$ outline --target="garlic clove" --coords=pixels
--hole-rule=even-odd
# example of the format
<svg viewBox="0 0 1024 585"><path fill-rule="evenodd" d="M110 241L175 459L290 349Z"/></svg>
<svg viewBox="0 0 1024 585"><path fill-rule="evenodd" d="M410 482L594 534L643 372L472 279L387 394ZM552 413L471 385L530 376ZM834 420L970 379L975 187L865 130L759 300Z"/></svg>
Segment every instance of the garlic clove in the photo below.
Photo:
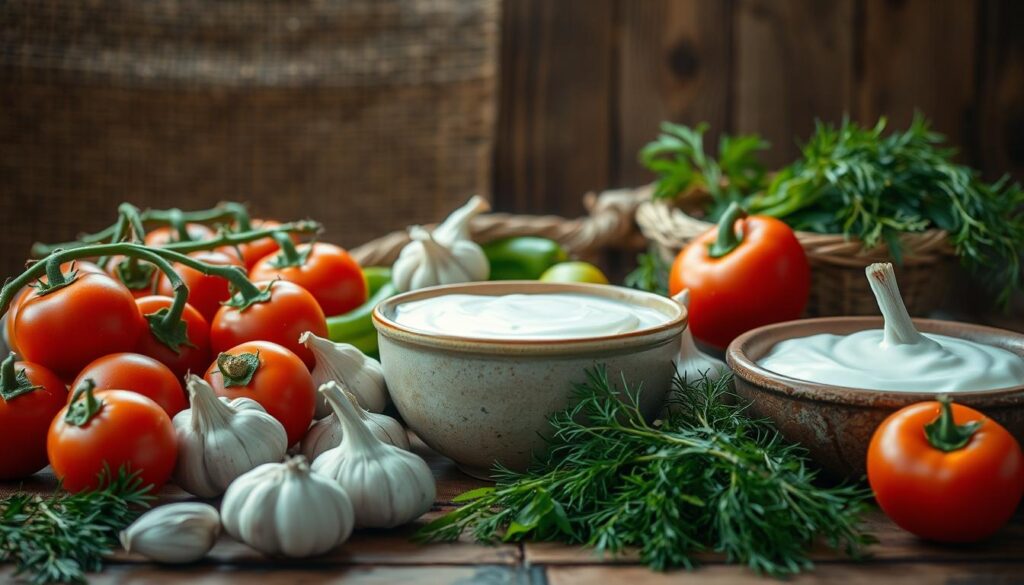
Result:
<svg viewBox="0 0 1024 585"><path fill-rule="evenodd" d="M489 204L481 197L475 196L466 204L454 212L431 233L420 226L413 226L408 230L412 241L403 248L393 267L393 282L399 293L437 285L486 280L490 273L490 265L481 247L470 239L469 219L489 209Z"/></svg>
<svg viewBox="0 0 1024 585"><path fill-rule="evenodd" d="M217 397L207 382L197 376L191 375L186 385L190 398L191 407L178 413L173 420L178 446L178 456L173 476L175 483L190 493L202 497L211 498L222 494L235 479L244 473L264 463L277 462L283 459L287 450L287 435L284 427L257 402L247 398L226 399Z"/></svg>
<svg viewBox="0 0 1024 585"><path fill-rule="evenodd" d="M160 506L142 515L132 524L120 533L120 540L125 551L137 553L151 560L163 563L189 563L203 558L213 547L220 533L221 524L219 514L213 506L204 503L187 502Z"/></svg>
<svg viewBox="0 0 1024 585"><path fill-rule="evenodd" d="M358 408L335 383L326 383L318 389L328 400L338 416L343 429L343 437L340 445L321 454L313 464L314 471L334 479L351 498L355 510L357 526L388 528L411 522L429 510L436 494L436 485L430 467L417 455L381 441L368 429L359 416Z"/></svg>
<svg viewBox="0 0 1024 585"><path fill-rule="evenodd" d="M355 394L361 406L369 411L377 413L383 411L389 398L383 370L380 362L366 355L356 347L346 343L336 343L307 331L300 336L299 342L306 346L314 355L316 362L312 375L316 387L331 381L339 383ZM329 415L332 411L323 398L318 397L315 418L320 419Z"/></svg>
<svg viewBox="0 0 1024 585"><path fill-rule="evenodd" d="M433 232L434 239L443 245L449 246L458 240L471 240L469 221L474 217L491 209L489 202L479 195L474 195L462 206L451 213Z"/></svg>
<svg viewBox="0 0 1024 585"><path fill-rule="evenodd" d="M266 554L300 558L321 554L338 546L350 537L354 523L354 512L350 498L340 486L329 478L312 472L304 457L298 456L281 463L273 463L262 465L240 477L227 489L222 504L223 527L233 537Z"/></svg>
<svg viewBox="0 0 1024 585"><path fill-rule="evenodd" d="M343 430L337 414L333 412L331 414L313 424L301 442L300 451L309 461L314 461L323 453L340 445L343 437ZM381 441L406 450L411 448L406 431L398 421L386 415L369 412L361 407L357 407L357 411L366 427ZM350 392L345 393L353 403L358 404L358 400Z"/></svg>

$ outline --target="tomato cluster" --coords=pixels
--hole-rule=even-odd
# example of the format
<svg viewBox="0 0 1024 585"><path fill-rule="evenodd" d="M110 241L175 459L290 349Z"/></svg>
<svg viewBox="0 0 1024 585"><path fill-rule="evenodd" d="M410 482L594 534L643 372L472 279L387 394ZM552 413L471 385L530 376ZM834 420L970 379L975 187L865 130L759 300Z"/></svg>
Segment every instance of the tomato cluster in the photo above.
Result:
<svg viewBox="0 0 1024 585"><path fill-rule="evenodd" d="M115 235L109 243L55 252L17 279L3 298L11 298L2 332L12 352L0 367L0 439L7 447L0 456L0 479L24 478L49 464L66 489L76 491L95 487L104 469L128 468L157 490L170 478L178 453L171 418L189 406L182 380L189 372L204 375L221 397L252 397L283 424L292 444L303 437L313 418L316 394L310 370L315 364L312 354L297 340L304 331L327 336L326 315L342 314L366 301L366 283L358 263L341 248L323 243L302 244L277 221L245 221L260 233L227 227L227 234L241 235L234 240L202 223L180 223L151 229L140 244L124 243ZM252 369L243 380L232 377L239 359ZM103 267L83 259L104 256Z"/></svg>

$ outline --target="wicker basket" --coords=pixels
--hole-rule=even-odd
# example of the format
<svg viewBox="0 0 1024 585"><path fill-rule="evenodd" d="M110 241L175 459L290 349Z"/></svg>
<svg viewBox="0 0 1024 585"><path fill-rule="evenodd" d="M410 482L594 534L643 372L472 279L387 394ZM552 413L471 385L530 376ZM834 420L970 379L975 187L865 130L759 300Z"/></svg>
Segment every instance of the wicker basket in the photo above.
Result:
<svg viewBox="0 0 1024 585"><path fill-rule="evenodd" d="M856 315L876 315L878 310L863 270L869 263L892 260L887 247L883 245L866 250L860 240L840 235L796 232L796 236L803 246L812 268L812 286L806 313L811 316ZM907 233L900 236L903 252L902 262L896 269L901 292L909 312L916 316L925 315L936 309L949 289L955 266L955 259L945 231L934 229L918 233ZM698 216L707 198L706 194L697 192L685 195L677 200L675 205L651 199L652 187L648 186L636 190L642 202L638 206L636 220L644 236L655 244L665 258L672 258L691 240L715 226Z"/></svg>

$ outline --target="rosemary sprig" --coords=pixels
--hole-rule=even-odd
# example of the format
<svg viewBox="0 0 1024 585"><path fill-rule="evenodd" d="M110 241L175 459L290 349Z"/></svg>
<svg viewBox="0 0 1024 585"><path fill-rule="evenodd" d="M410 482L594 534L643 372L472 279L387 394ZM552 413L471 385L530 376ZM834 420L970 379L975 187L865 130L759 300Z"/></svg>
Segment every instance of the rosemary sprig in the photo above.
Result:
<svg viewBox="0 0 1024 585"><path fill-rule="evenodd" d="M467 492L456 500L466 504L425 526L418 535L421 540L452 540L467 531L481 541L553 540L588 545L600 552L616 553L627 547L638 547L643 562L655 570L695 566L694 554L704 551L722 552L730 562L745 564L757 572L772 575L792 574L812 567L806 549L819 539L856 557L873 538L862 531L859 522L870 492L857 486L819 487L801 448L786 444L766 422L749 419L733 402L730 379L676 380L668 420L648 425L638 407L639 388L613 387L603 366L588 371L588 381L575 387L575 406L551 418L554 431L548 453L525 474L498 468L496 485Z"/></svg>
<svg viewBox="0 0 1024 585"><path fill-rule="evenodd" d="M149 493L152 486L143 486L138 473L127 473L122 467L113 478L107 469L100 476L100 488L73 494L59 490L51 495L17 493L0 501L0 563L14 563L16 576L26 575L33 584L58 582L85 583L85 573L101 570L103 556L110 553L118 532L133 521L143 509L148 507L153 498Z"/></svg>

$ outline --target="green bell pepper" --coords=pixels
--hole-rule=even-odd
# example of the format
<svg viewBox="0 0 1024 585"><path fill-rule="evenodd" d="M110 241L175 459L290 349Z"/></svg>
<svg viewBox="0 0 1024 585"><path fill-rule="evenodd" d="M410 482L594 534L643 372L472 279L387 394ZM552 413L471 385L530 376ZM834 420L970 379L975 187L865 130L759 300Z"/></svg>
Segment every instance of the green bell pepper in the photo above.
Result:
<svg viewBox="0 0 1024 585"><path fill-rule="evenodd" d="M366 354L375 357L378 351L377 334L372 322L372 312L378 303L396 294L397 290L391 282L391 269L386 267L369 267L362 269L366 278L370 296L367 301L358 307L342 315L332 316L327 318L328 332L328 337L335 342L352 344Z"/></svg>
<svg viewBox="0 0 1024 585"><path fill-rule="evenodd" d="M549 267L568 259L565 250L556 242L547 238L528 236L501 239L485 244L482 249L490 262L491 270L490 280L537 280Z"/></svg>

